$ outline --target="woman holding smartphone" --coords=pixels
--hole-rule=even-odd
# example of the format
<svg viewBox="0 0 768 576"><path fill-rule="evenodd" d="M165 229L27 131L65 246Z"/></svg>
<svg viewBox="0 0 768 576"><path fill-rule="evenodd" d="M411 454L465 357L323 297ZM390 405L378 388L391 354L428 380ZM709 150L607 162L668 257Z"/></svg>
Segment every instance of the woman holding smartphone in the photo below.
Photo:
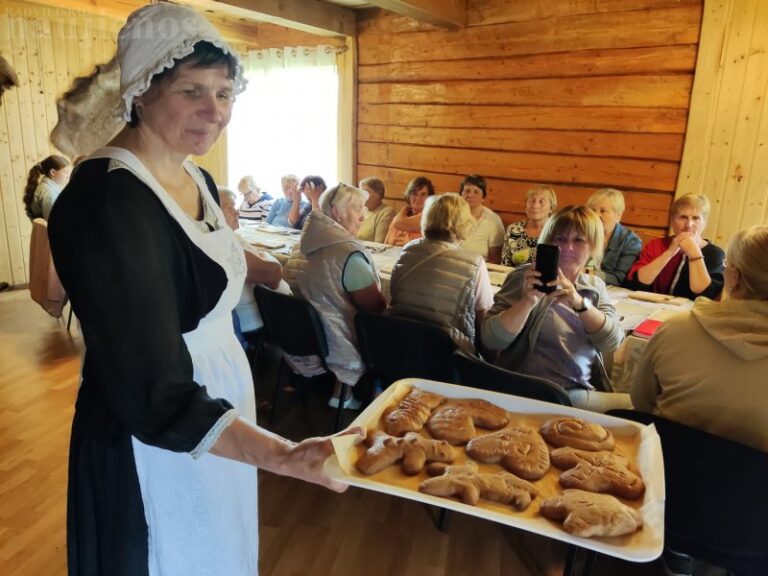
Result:
<svg viewBox="0 0 768 576"><path fill-rule="evenodd" d="M481 327L482 342L487 349L500 351L497 364L507 369L548 379L566 390L575 406L602 412L610 409L632 407L628 395L596 391L597 379L601 380L604 388L610 388L601 353L612 351L622 342L624 333L613 305L609 299L605 282L597 276L584 274L584 267L591 257L599 265L603 243L603 228L599 217L592 209L582 206L567 206L554 213L543 228L539 242L559 248L559 262L556 269L556 279L546 283L542 282L541 264L523 266L508 275ZM545 295L546 288L555 289Z"/></svg>

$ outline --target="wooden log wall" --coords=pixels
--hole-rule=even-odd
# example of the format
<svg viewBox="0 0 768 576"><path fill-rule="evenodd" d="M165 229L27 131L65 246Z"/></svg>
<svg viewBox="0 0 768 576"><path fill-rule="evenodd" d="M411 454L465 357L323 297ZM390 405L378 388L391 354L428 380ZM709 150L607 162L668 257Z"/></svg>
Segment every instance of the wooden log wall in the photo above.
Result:
<svg viewBox="0 0 768 576"><path fill-rule="evenodd" d="M408 179L422 174L431 178L439 191L456 191L463 174L478 173L489 179L489 193L486 203L508 223L523 217L525 191L537 182L554 185L560 205L582 202L598 187L615 187L627 192L624 222L646 238L665 234L680 166L702 15L702 0L614 0L599 2L580 0L469 0L468 27L459 31L438 30L379 10L364 14L359 21L358 116L357 177L378 176L386 182L388 199L399 202Z"/></svg>

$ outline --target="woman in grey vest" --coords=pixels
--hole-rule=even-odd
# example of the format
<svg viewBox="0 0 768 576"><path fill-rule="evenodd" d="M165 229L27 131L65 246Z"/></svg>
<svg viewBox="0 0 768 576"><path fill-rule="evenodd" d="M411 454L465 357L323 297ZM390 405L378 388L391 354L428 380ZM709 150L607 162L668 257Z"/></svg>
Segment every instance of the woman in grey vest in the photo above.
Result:
<svg viewBox="0 0 768 576"><path fill-rule="evenodd" d="M354 387L364 372L364 366L356 345L354 318L359 310L377 313L384 310L386 303L371 255L363 243L356 236L363 219L368 192L342 183L324 192L319 199L319 209L311 212L302 231L301 237L284 269L284 276L296 296L309 302L319 313L329 347L327 363L340 382ZM306 377L323 373L318 359L290 359L291 364ZM356 409L359 405L352 396L344 400L345 408ZM340 386L337 387L329 404L338 408Z"/></svg>
<svg viewBox="0 0 768 576"><path fill-rule="evenodd" d="M404 246L393 270L390 289L392 300L390 311L393 315L403 316L436 324L447 331L459 348L474 355L476 325L493 303L493 294L484 260L480 255L462 248L460 244L474 228L475 222L467 202L455 193L431 197L427 200L421 223L423 238L413 240Z"/></svg>
<svg viewBox="0 0 768 576"><path fill-rule="evenodd" d="M489 349L502 350L496 363L508 369L545 378L563 387L569 394L575 406L596 411L632 407L627 394L595 391L592 375L598 373L605 384L609 386L602 359L602 353L612 351L622 342L624 334L615 309L609 298L605 282L597 276L584 273L585 265L591 256L599 268L603 244L603 226L598 216L592 209L582 206L567 206L554 213L543 227L540 242L557 245L560 250L558 277L547 285L556 286L556 290L546 295L538 289L542 286L539 272L531 265L522 266L508 275L483 324L481 334L483 344Z"/></svg>

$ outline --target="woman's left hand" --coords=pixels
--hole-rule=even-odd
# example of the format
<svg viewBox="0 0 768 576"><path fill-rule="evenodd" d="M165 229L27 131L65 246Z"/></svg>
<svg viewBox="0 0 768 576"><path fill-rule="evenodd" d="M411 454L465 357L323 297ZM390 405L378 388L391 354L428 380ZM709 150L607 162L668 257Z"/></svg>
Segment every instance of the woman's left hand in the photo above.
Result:
<svg viewBox="0 0 768 576"><path fill-rule="evenodd" d="M564 274L561 269L558 269L557 285L560 287L548 296L553 300L553 304L562 302L573 309L580 309L583 305L583 298L578 292L575 286Z"/></svg>
<svg viewBox="0 0 768 576"><path fill-rule="evenodd" d="M362 428L357 427L344 430L332 436L311 438L306 439L292 446L286 454L280 470L281 474L317 484L339 493L347 489L348 485L332 479L326 474L323 468L326 460L334 451L331 438L346 435L357 434L362 442L366 434Z"/></svg>

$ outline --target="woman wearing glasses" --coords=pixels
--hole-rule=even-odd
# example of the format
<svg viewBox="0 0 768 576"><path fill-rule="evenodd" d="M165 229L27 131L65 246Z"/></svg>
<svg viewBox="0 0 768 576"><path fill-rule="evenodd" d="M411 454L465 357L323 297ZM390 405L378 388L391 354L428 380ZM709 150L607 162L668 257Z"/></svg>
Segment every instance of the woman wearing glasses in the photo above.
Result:
<svg viewBox="0 0 768 576"><path fill-rule="evenodd" d="M358 310L378 313L384 310L386 303L372 257L367 248L356 236L363 221L368 192L341 183L319 196L319 209L311 212L304 227L299 241L284 268L284 275L294 294L310 303L319 313L328 343L329 353L326 362L340 382L353 387L364 373L364 366L356 345L354 318ZM292 360L291 364L305 376L320 375L323 371L318 360ZM340 386L336 387L330 406L338 407ZM345 407L353 409L359 406L353 397L344 400Z"/></svg>

